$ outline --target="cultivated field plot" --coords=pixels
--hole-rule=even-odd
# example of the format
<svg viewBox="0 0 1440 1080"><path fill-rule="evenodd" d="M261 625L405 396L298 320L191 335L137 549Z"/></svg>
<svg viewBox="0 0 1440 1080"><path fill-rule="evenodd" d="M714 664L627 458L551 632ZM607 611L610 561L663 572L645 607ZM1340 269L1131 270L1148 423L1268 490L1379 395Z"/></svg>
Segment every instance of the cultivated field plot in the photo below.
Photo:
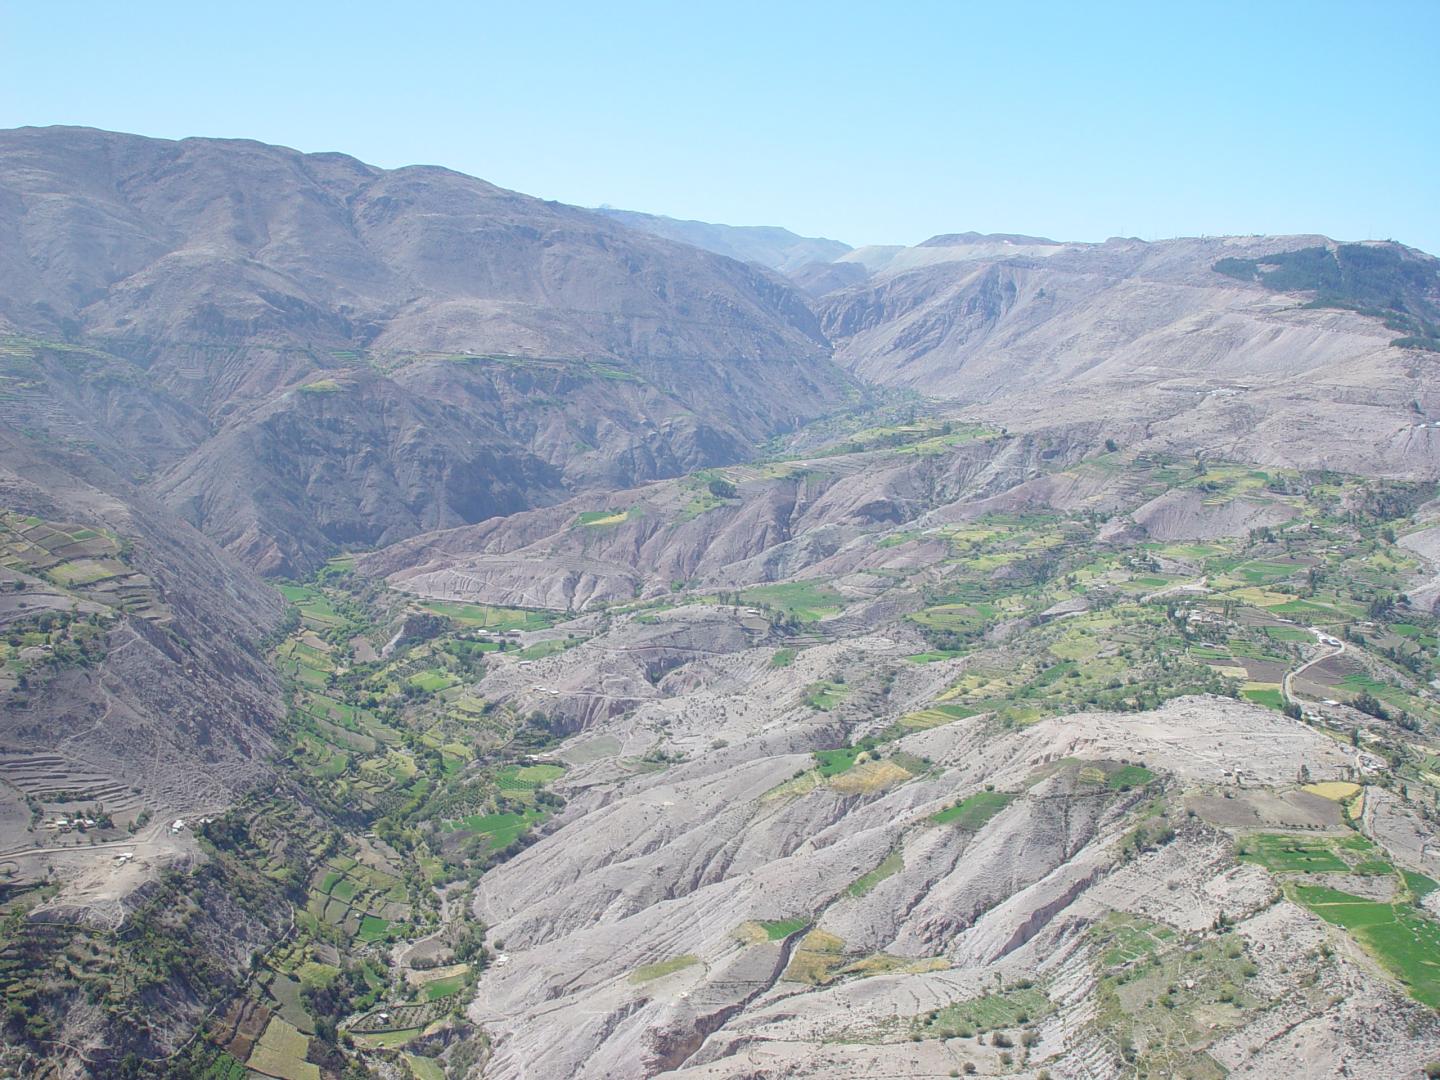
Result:
<svg viewBox="0 0 1440 1080"><path fill-rule="evenodd" d="M554 613L544 611L455 602L426 601L422 606L427 611L448 618L465 627L502 632L512 630L526 631L543 629L553 624L556 620Z"/></svg>
<svg viewBox="0 0 1440 1080"><path fill-rule="evenodd" d="M1339 838L1308 836L1292 834L1262 833L1242 838L1237 845L1237 854L1242 861L1252 862L1276 873L1347 873L1353 864L1364 861L1364 855L1374 849L1372 844L1356 834Z"/></svg>
<svg viewBox="0 0 1440 1080"><path fill-rule="evenodd" d="M914 1030L928 1038L970 1038L979 1033L993 1032L1025 1026L1043 1018L1053 1011L1053 1006L1044 992L1037 987L1028 985L1003 992L957 1002L921 1015L913 1021Z"/></svg>
<svg viewBox="0 0 1440 1080"><path fill-rule="evenodd" d="M630 981L637 984L642 984L656 980L701 963L698 957L692 954L685 954L638 967L630 976Z"/></svg>
<svg viewBox="0 0 1440 1080"><path fill-rule="evenodd" d="M1314 836L1268 833L1246 835L1237 842L1238 858L1262 866L1285 879L1287 895L1321 918L1349 933L1418 1000L1440 1009L1440 925L1416 905L1439 885L1424 875L1397 870L1373 841L1354 832L1339 836ZM1353 881L1357 878L1389 879L1392 887L1371 896L1360 896L1327 883ZM1325 791L1329 799L1341 799L1359 788L1354 784L1329 783L1311 786ZM1387 900L1377 900L1374 895L1393 896ZM1346 875L1338 880L1325 875Z"/></svg>
<svg viewBox="0 0 1440 1080"><path fill-rule="evenodd" d="M374 1010L359 1018L349 1026L349 1030L358 1034L370 1034L396 1032L418 1032L427 1025L442 1017L449 1011L451 1004L447 999L408 1004L390 1005Z"/></svg>
<svg viewBox="0 0 1440 1080"><path fill-rule="evenodd" d="M1228 828L1314 829L1335 830L1343 826L1342 811L1335 799L1322 792L1298 789L1289 791L1245 790L1220 794L1192 794L1185 797L1185 806L1210 823Z"/></svg>
<svg viewBox="0 0 1440 1080"><path fill-rule="evenodd" d="M392 924L404 921L410 914L407 889L399 878L358 861L350 856L335 856L330 859L312 880L306 912L316 920L338 928L348 936L365 941L380 940L388 935Z"/></svg>
<svg viewBox="0 0 1440 1080"><path fill-rule="evenodd" d="M544 821L546 816L543 810L527 810L521 811L508 811L485 814L477 814L453 821L446 822L443 827L446 831L470 833L484 838L491 850L499 850L511 844L532 827Z"/></svg>
<svg viewBox="0 0 1440 1080"><path fill-rule="evenodd" d="M278 585L277 588L288 601L297 607L305 625L322 631L343 625L344 617L334 608L330 599L323 589L315 586L299 585Z"/></svg>
<svg viewBox="0 0 1440 1080"><path fill-rule="evenodd" d="M1226 1073L1204 1050L1242 1022L1250 1012L1270 1005L1270 1000L1255 993L1250 981L1257 971L1240 936L1186 937L1163 925L1128 916L1113 916L1093 929L1091 936L1097 950L1096 970L1099 977L1097 1024L1102 1033L1137 1049L1146 1074L1202 1080L1220 1080Z"/></svg>
<svg viewBox="0 0 1440 1080"><path fill-rule="evenodd" d="M278 1016L272 1016L261 1038L245 1062L249 1068L264 1075L285 1080L320 1080L319 1066L305 1060L309 1049L309 1038Z"/></svg>
<svg viewBox="0 0 1440 1080"><path fill-rule="evenodd" d="M983 791L970 795L949 807L932 815L930 821L938 825L951 825L964 831L973 832L979 831L986 823L1014 800L1015 795L1006 792Z"/></svg>
<svg viewBox="0 0 1440 1080"><path fill-rule="evenodd" d="M1345 929L1394 976L1402 982L1413 997L1434 1008L1440 1008L1440 923L1423 915L1411 905L1382 903L1323 886L1295 885L1292 892L1296 900L1327 922Z"/></svg>
<svg viewBox="0 0 1440 1080"><path fill-rule="evenodd" d="M112 534L82 526L48 521L0 509L0 565L45 579L60 589L106 607L156 621L168 620L170 613L146 575L130 567L127 545Z"/></svg>
<svg viewBox="0 0 1440 1080"><path fill-rule="evenodd" d="M741 602L748 606L777 612L792 617L802 623L812 623L838 615L846 604L840 594L823 582L813 581L797 581L778 584L753 587L741 593Z"/></svg>

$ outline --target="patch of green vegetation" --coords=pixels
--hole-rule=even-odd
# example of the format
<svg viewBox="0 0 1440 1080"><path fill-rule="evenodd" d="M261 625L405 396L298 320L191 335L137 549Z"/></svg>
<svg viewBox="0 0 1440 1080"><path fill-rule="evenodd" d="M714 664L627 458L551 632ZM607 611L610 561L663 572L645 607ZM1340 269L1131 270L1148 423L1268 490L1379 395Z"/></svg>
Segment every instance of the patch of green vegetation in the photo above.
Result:
<svg viewBox="0 0 1440 1080"><path fill-rule="evenodd" d="M581 643L579 639L566 638L562 639L557 638L541 641L527 647L516 654L518 658L525 660L538 660L564 651Z"/></svg>
<svg viewBox="0 0 1440 1080"><path fill-rule="evenodd" d="M1243 861L1254 863L1276 873L1305 873L1346 872L1351 868L1340 858L1326 839L1292 834L1268 834L1262 833L1246 837L1238 843L1238 857Z"/></svg>
<svg viewBox="0 0 1440 1080"><path fill-rule="evenodd" d="M955 1002L939 1010L933 1010L916 1018L915 1025L917 1031L926 1037L933 1038L969 1037L975 1034L1014 1028L1044 1017L1054 1010L1044 991L1029 985L1024 987Z"/></svg>
<svg viewBox="0 0 1440 1080"><path fill-rule="evenodd" d="M1277 687L1247 687L1242 689L1241 693L1245 699L1281 712L1284 706L1284 702L1281 689Z"/></svg>
<svg viewBox="0 0 1440 1080"><path fill-rule="evenodd" d="M275 586L288 601L296 605L304 621L316 625L322 629L341 625L344 620L324 592L312 586L282 584Z"/></svg>
<svg viewBox="0 0 1440 1080"><path fill-rule="evenodd" d="M342 391L342 386L334 379L325 378L317 380L299 387L300 393L315 394L323 394L336 393Z"/></svg>
<svg viewBox="0 0 1440 1080"><path fill-rule="evenodd" d="M1130 964L1138 960L1146 959L1171 946L1177 935L1172 928L1142 917L1112 912L1096 931L1105 937L1106 947L1101 956L1101 963L1108 968Z"/></svg>
<svg viewBox="0 0 1440 1080"><path fill-rule="evenodd" d="M839 594L824 584L813 581L796 581L753 587L742 592L741 599L745 605L772 609L790 616L802 623L814 622L839 614L843 607L843 601Z"/></svg>
<svg viewBox="0 0 1440 1080"><path fill-rule="evenodd" d="M843 684L829 681L824 681L807 686L805 700L811 707L820 711L830 711L842 702L849 693L849 688Z"/></svg>
<svg viewBox="0 0 1440 1080"><path fill-rule="evenodd" d="M543 811L527 809L522 812L510 811L472 815L454 823L446 824L449 829L466 831L487 837L492 849L498 850L514 842L531 826L543 820L545 816Z"/></svg>
<svg viewBox="0 0 1440 1080"><path fill-rule="evenodd" d="M852 897L863 897L882 881L902 870L904 865L902 853L898 849L890 852L875 868L858 878L848 886L847 891Z"/></svg>
<svg viewBox="0 0 1440 1080"><path fill-rule="evenodd" d="M1309 644L1315 642L1315 637L1313 633L1307 630L1296 627L1266 626L1263 631L1272 639L1288 643Z"/></svg>
<svg viewBox="0 0 1440 1080"><path fill-rule="evenodd" d="M419 1027L401 1030L371 1033L356 1036L357 1042L367 1046L383 1049L393 1049L407 1044L420 1036L424 1029Z"/></svg>
<svg viewBox="0 0 1440 1080"><path fill-rule="evenodd" d="M931 815L929 820L938 825L953 825L965 831L976 832L1011 802L1016 797L1012 793L992 791L979 791L965 798L948 808Z"/></svg>
<svg viewBox="0 0 1440 1080"><path fill-rule="evenodd" d="M1155 774L1150 770L1142 766L1134 765L1124 765L1108 774L1106 778L1106 786L1112 790L1123 791L1149 784L1154 780Z"/></svg>
<svg viewBox="0 0 1440 1080"><path fill-rule="evenodd" d="M556 621L557 616L550 612L467 603L431 601L422 605L426 611L452 619L464 625L496 631L517 630L536 630L548 627Z"/></svg>
<svg viewBox="0 0 1440 1080"><path fill-rule="evenodd" d="M391 924L388 920L372 915L367 914L362 918L357 936L364 942L373 942L385 939L390 932Z"/></svg>
<svg viewBox="0 0 1440 1080"><path fill-rule="evenodd" d="M463 973L431 981L423 985L421 996L424 1001L434 1001L455 995L465 988L467 984L467 976Z"/></svg>
<svg viewBox="0 0 1440 1080"><path fill-rule="evenodd" d="M1415 999L1433 1008L1440 1008L1440 924L1422 915L1409 905L1377 902L1323 886L1295 885L1292 890L1296 900L1324 920L1347 930L1388 970L1397 977Z"/></svg>
<svg viewBox="0 0 1440 1080"><path fill-rule="evenodd" d="M1413 897L1417 902L1426 896L1440 888L1440 884L1423 874L1402 870L1401 873L1406 885Z"/></svg>
<svg viewBox="0 0 1440 1080"><path fill-rule="evenodd" d="M685 954L637 968L630 976L631 983L641 984L661 978L700 963L699 958L692 954Z"/></svg>
<svg viewBox="0 0 1440 1080"><path fill-rule="evenodd" d="M854 745L813 752L821 776L828 779L846 772L853 768L859 755L873 750L876 744L876 740L867 738Z"/></svg>
<svg viewBox="0 0 1440 1080"><path fill-rule="evenodd" d="M632 510L597 510L578 513L575 521L580 525L590 527L601 527L621 524L631 516Z"/></svg>
<svg viewBox="0 0 1440 1080"><path fill-rule="evenodd" d="M1097 1030L1133 1064L1133 1075L1196 1080L1222 1080L1226 1073L1205 1049L1234 1030L1251 1011L1268 1005L1269 999L1258 997L1250 980L1258 971L1247 955L1246 941L1234 934L1181 935L1166 927L1130 916L1112 915L1091 930L1099 956L1094 1021Z"/></svg>
<svg viewBox="0 0 1440 1080"><path fill-rule="evenodd" d="M770 662L770 667L779 669L789 667L793 662L797 654L797 649L785 647L777 650L772 656Z"/></svg>
<svg viewBox="0 0 1440 1080"><path fill-rule="evenodd" d="M807 928L811 921L807 918L792 918L783 920L767 920L759 921L758 925L762 928L768 940L777 941L787 938Z"/></svg>
<svg viewBox="0 0 1440 1080"><path fill-rule="evenodd" d="M1226 258L1214 263L1215 271L1245 281L1254 281L1274 291L1311 292L1317 294L1308 306L1353 309L1382 319L1387 327L1405 335L1401 340L1432 349L1440 340L1440 311L1433 299L1436 293L1435 270L1394 248L1352 243L1329 248L1317 246L1250 259Z"/></svg>
<svg viewBox="0 0 1440 1080"><path fill-rule="evenodd" d="M496 775L496 782L499 790L509 792L532 792L536 789L563 776L566 770L562 767L552 764L536 764L521 766L507 766Z"/></svg>
<svg viewBox="0 0 1440 1080"><path fill-rule="evenodd" d="M451 674L435 669L431 669L409 676L408 682L413 686L428 693L434 693L448 688L456 684L459 680Z"/></svg>
<svg viewBox="0 0 1440 1080"><path fill-rule="evenodd" d="M954 658L964 654L960 649L933 649L920 653L908 655L906 659L912 663L921 664L926 664Z"/></svg>

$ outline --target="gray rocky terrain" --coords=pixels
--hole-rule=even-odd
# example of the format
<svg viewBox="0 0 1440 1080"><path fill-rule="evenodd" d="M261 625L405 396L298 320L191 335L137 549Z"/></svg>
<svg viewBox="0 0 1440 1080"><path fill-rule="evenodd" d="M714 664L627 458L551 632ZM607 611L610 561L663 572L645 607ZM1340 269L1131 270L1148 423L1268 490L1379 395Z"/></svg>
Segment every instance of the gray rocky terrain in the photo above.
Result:
<svg viewBox="0 0 1440 1080"><path fill-rule="evenodd" d="M51 1077L510 1078L1052 1077L1417 1077L1440 1057L1440 491L1440 270L1405 246L1290 236L1073 243L1016 235L944 234L915 247L872 247L545 203L438 167L380 170L350 158L228 140L165 141L71 128L0 132L0 987L0 1072Z"/></svg>
<svg viewBox="0 0 1440 1080"><path fill-rule="evenodd" d="M12 402L10 421L62 438L99 409L161 499L253 566L268 572L306 572L335 544L368 545L554 500L572 489L615 486L738 459L755 443L845 404L856 390L828 360L828 347L800 294L762 269L630 229L598 214L537 200L440 168L378 170L342 155L307 155L251 142L196 139L175 143L89 129L20 129L0 135L0 314L18 336L16 353L43 365L57 344L89 346L87 384ZM334 496L327 507L312 498L322 488Z"/></svg>

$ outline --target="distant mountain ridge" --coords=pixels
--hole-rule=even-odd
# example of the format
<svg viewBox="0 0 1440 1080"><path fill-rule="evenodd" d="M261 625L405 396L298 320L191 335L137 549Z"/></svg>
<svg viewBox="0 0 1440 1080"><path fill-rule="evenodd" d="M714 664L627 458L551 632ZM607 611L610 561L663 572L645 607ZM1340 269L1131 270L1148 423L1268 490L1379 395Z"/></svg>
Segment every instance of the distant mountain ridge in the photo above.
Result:
<svg viewBox="0 0 1440 1080"><path fill-rule="evenodd" d="M767 226L736 226L672 218L633 211L602 207L597 212L644 232L697 247L742 261L762 264L788 276L811 264L832 262L852 250L849 245L830 239L801 236L781 227Z"/></svg>

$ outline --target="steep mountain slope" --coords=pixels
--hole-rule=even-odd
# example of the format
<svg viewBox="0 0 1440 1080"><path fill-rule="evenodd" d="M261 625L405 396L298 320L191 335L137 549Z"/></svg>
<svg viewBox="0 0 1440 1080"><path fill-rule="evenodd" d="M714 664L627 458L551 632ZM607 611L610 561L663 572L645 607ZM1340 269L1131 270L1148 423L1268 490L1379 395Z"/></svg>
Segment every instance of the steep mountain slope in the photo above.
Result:
<svg viewBox="0 0 1440 1080"><path fill-rule="evenodd" d="M1425 314L1440 296L1440 262L1394 244L1340 246L1318 236L1161 241L1114 240L1098 245L1055 244L1018 237L974 237L966 234L890 255L867 283L826 295L820 303L822 321L842 363L866 379L987 405L986 414L1014 428L1053 423L1057 417L1110 421L1123 436L1164 429L1181 449L1218 452L1276 464L1332 467L1397 475L1434 475L1436 459L1427 418L1440 411ZM1370 251L1367 261L1354 257L1348 292L1315 290L1327 277L1259 278L1256 270L1293 251ZM1376 288L1396 298L1383 308L1374 306ZM1391 284L1403 279L1405 296Z"/></svg>
<svg viewBox="0 0 1440 1080"><path fill-rule="evenodd" d="M848 245L834 240L801 236L783 228L771 226L735 226L672 218L633 211L602 207L597 212L638 230L746 262L758 263L790 276L810 264L831 262L852 251Z"/></svg>
<svg viewBox="0 0 1440 1080"><path fill-rule="evenodd" d="M754 442L843 404L854 388L826 359L827 345L799 295L763 270L628 229L590 212L534 200L446 170L422 166L385 172L338 154L307 155L250 142L196 139L176 143L81 129L23 129L0 134L0 314L32 348L75 342L129 364L104 365L128 396L124 440L146 431L142 466L159 494L194 523L267 572L303 571L337 544L373 543L551 500L568 488L633 481L739 457ZM338 509L316 515L305 504L324 489ZM118 391L106 385L96 395L107 409ZM49 401L39 411L65 423Z"/></svg>
<svg viewBox="0 0 1440 1080"><path fill-rule="evenodd" d="M72 908L80 919L113 927L122 917L124 899L141 882L167 866L192 862L194 843L169 824L222 808L272 773L271 755L282 712L281 687L264 640L283 625L283 601L199 533L83 448L58 447L0 427L0 656L0 857L6 894L49 880L60 890L42 916L51 919ZM142 860L129 874L107 872L117 845ZM55 823L87 818L89 825L73 832Z"/></svg>

